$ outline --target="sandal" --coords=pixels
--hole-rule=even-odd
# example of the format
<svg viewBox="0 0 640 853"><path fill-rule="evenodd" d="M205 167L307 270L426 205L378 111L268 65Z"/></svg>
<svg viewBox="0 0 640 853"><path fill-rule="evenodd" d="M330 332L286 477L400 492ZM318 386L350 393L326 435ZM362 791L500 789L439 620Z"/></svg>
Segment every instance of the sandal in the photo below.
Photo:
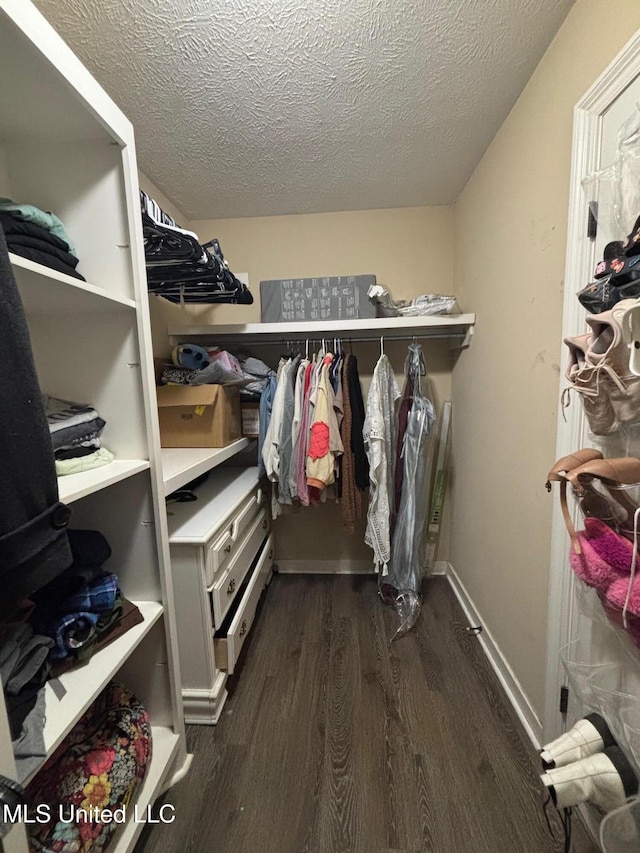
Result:
<svg viewBox="0 0 640 853"><path fill-rule="evenodd" d="M603 459L601 452L590 448L585 448L563 457L555 462L549 473L546 484L547 491L552 491L552 482L560 482L560 501L564 520L572 542L572 548L577 555L581 552L580 545L567 503L566 492L568 473L591 462Z"/></svg>
<svg viewBox="0 0 640 853"><path fill-rule="evenodd" d="M606 498L595 490L592 484L594 480L598 480L604 486L614 502L613 506L609 504L609 509L616 517L616 527L619 533L627 538L633 539L633 517L639 505L625 491L625 486L640 485L640 459L633 457L623 457L610 459L595 458L567 471L566 478L572 485L578 498L592 500L594 494L606 502Z"/></svg>

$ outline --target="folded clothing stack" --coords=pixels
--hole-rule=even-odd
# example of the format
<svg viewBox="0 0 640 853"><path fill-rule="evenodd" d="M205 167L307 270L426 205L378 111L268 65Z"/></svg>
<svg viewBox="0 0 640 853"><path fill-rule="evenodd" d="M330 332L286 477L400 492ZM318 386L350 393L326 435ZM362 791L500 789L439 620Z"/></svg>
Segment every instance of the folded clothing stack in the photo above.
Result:
<svg viewBox="0 0 640 853"><path fill-rule="evenodd" d="M102 534L97 531L85 530L71 530L69 536L74 561L72 566L32 596L35 606L32 621L38 633L51 639L53 644L49 652L49 662L55 663L71 657L73 661L88 659L93 653L97 641L123 614L123 601L116 575L105 571L103 565L111 555L111 548Z"/></svg>
<svg viewBox="0 0 640 853"><path fill-rule="evenodd" d="M274 372L261 360L245 353L235 355L218 347L206 348L191 344L179 344L172 352L172 365L168 365L164 368L161 378L161 384L188 385L219 384L240 386L240 397L246 400L259 400L263 391Z"/></svg>
<svg viewBox="0 0 640 853"><path fill-rule="evenodd" d="M173 303L226 303L253 304L253 298L247 287L233 275L222 253L219 242L214 239L202 246L196 233L179 228L174 220L159 207L145 192L141 191L140 195L148 286L148 291L162 296Z"/></svg>
<svg viewBox="0 0 640 853"><path fill-rule="evenodd" d="M135 605L123 598L117 576L104 570L103 565L111 555L111 548L102 534L91 530L72 530L68 532L73 560L72 566L20 604L0 627L0 674L10 725L11 735L20 781L28 776L46 754L43 737L45 710L44 686L46 681L87 660L97 651L143 621L142 615Z"/></svg>
<svg viewBox="0 0 640 853"><path fill-rule="evenodd" d="M114 455L101 445L100 435L106 423L92 406L62 400L52 397L45 397L45 406L55 457L56 473L60 476L96 468L113 461Z"/></svg>
<svg viewBox="0 0 640 853"><path fill-rule="evenodd" d="M6 198L0 198L0 225L4 231L9 251L70 276L85 281L84 277L76 270L78 259L62 222L56 215L29 204L17 204Z"/></svg>
<svg viewBox="0 0 640 853"><path fill-rule="evenodd" d="M10 727L11 736L19 778L24 779L46 754L43 737L45 706L44 685L51 671L47 656L54 643L51 638L35 633L32 625L25 621L2 625L0 632L0 673Z"/></svg>

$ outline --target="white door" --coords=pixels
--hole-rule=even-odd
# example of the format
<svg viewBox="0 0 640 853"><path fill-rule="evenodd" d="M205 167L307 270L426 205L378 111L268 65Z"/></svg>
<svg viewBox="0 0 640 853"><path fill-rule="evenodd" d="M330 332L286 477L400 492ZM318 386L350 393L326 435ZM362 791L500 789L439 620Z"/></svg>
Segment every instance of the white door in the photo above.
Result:
<svg viewBox="0 0 640 853"><path fill-rule="evenodd" d="M640 653L621 631L614 633L594 592L582 592L574 579L568 560L569 541L560 510L556 486L554 493L547 684L547 701L544 718L544 740L548 741L587 710L600 709L626 741L623 745L640 764ZM612 239L623 239L630 227L621 233L611 214L609 188L606 181L583 186L583 178L605 167L614 161L619 128L634 112L640 102L640 33L627 46L576 107L575 116L565 291L563 337L586 332L585 313L575 295L591 280L596 262L601 259L604 245ZM604 442L589 434L580 401L575 398L559 421L556 459L582 447L598 447L605 456L640 456L640 427L626 429ZM588 236L589 201L595 198L599 205L598 228L595 238ZM565 719L559 711L561 686L569 686L569 710ZM625 699L624 693L638 696L637 708L629 710L633 702ZM564 347L562 364L566 364L568 350ZM582 525L576 512L576 528ZM562 375L561 389L567 384ZM636 713L637 732L633 728Z"/></svg>

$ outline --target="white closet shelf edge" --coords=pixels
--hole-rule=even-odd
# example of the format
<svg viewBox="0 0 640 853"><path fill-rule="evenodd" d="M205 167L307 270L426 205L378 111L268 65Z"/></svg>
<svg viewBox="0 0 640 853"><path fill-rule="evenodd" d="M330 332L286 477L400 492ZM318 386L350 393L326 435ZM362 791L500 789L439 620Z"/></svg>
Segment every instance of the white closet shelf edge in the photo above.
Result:
<svg viewBox="0 0 640 853"><path fill-rule="evenodd" d="M475 324L476 317L474 313L438 316L404 317L293 322L195 326L191 327L168 327L168 334L173 340L200 337L205 337L213 340L251 336L258 339L269 340L291 339L302 340L306 338L331 337L338 335L346 335L355 339L361 336L366 337L378 335L388 337L412 335L428 337L432 335L445 336L464 336L470 327Z"/></svg>
<svg viewBox="0 0 640 853"><path fill-rule="evenodd" d="M135 310L137 305L134 300L120 295L111 293L103 288L75 278L10 252L9 256L27 315L47 315L65 313L87 313L99 311L111 311L124 309Z"/></svg>
<svg viewBox="0 0 640 853"><path fill-rule="evenodd" d="M63 674L59 678L48 681L45 687L46 711L44 733L44 740L46 756L42 760L42 764L47 760L95 699L134 651L164 612L161 603L153 601L135 601L145 621L133 627L120 637L93 655L87 663ZM25 785L37 774L41 765L21 783Z"/></svg>
<svg viewBox="0 0 640 853"><path fill-rule="evenodd" d="M152 758L145 777L134 801L127 809L127 821L116 835L111 848L113 853L129 853L133 848L146 820L148 808L165 789L167 777L172 770L180 744L179 736L170 727L152 727ZM134 805L136 809L134 814Z"/></svg>
<svg viewBox="0 0 640 853"><path fill-rule="evenodd" d="M150 468L149 460L121 460L117 459L103 466L84 472L58 477L59 499L65 503L71 503L93 493Z"/></svg>
<svg viewBox="0 0 640 853"><path fill-rule="evenodd" d="M165 496L175 491L197 477L216 467L225 461L249 447L253 439L241 438L222 448L162 448L161 453L165 491Z"/></svg>

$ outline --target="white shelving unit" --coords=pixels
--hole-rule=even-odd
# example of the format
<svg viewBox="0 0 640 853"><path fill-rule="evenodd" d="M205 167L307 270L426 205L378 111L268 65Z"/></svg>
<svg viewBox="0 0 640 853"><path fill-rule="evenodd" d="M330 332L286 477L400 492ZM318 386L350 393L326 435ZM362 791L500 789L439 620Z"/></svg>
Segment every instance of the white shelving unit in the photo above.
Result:
<svg viewBox="0 0 640 853"><path fill-rule="evenodd" d="M136 798L139 814L187 770L189 758L186 754L163 482L133 130L129 122L28 0L0 0L0 194L56 213L62 219L74 245L86 283L13 254L10 258L27 317L42 392L68 400L92 403L107 423L103 433L104 445L115 454L115 461L99 469L59 478L60 499L72 505L71 528L100 530L113 550L105 568L117 575L124 597L136 602L145 620L102 649L85 664L46 685L45 747L49 757L112 677L131 688L148 710L153 731L153 758ZM4 700L0 698L0 773L18 779L8 732ZM110 849L123 853L131 850L143 824L130 821L121 828ZM27 828L17 824L3 840L4 853L28 853Z"/></svg>
<svg viewBox="0 0 640 853"><path fill-rule="evenodd" d="M315 340L340 336L357 340L374 340L378 338L405 338L413 336L429 339L444 339L459 340L459 347L469 346L475 323L475 313L427 317L404 317L303 322L260 323L184 327L170 327L167 332L173 345L183 340L206 343L212 340L230 342L251 338L257 342L264 342Z"/></svg>

